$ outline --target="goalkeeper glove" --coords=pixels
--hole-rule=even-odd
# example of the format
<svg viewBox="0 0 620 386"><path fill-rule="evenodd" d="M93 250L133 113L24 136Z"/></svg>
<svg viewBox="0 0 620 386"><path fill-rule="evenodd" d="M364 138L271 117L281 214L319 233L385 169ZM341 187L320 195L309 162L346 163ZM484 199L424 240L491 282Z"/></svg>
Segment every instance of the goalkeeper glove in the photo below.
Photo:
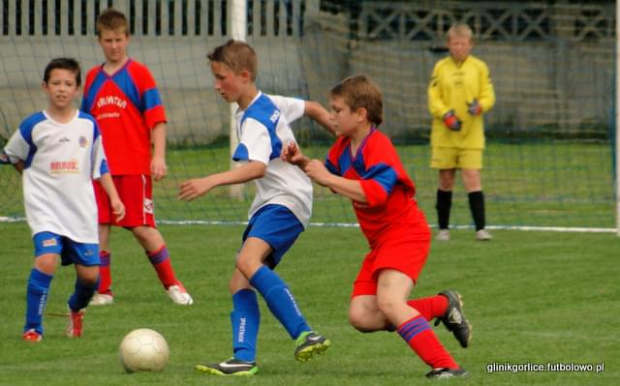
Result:
<svg viewBox="0 0 620 386"><path fill-rule="evenodd" d="M468 103L468 110L469 114L473 116L477 116L481 114L482 113L482 109L478 101L474 98L472 102L470 103Z"/></svg>
<svg viewBox="0 0 620 386"><path fill-rule="evenodd" d="M449 110L443 117L443 121L446 126L451 130L456 131L460 131L461 129L462 122L458 119L453 110Z"/></svg>

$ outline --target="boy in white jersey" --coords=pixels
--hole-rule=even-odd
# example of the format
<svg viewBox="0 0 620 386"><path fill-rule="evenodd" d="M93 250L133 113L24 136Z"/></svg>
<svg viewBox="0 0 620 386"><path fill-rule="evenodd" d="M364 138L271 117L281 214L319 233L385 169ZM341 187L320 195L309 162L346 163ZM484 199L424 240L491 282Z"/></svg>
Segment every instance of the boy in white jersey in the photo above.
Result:
<svg viewBox="0 0 620 386"><path fill-rule="evenodd" d="M229 286L233 299L231 318L233 333L233 358L223 362L196 366L197 370L216 375L254 375L258 370L256 363L256 344L260 318L256 290L264 298L270 310L296 342L295 358L300 361L306 361L316 354L323 354L331 344L328 339L311 330L295 301L289 288L273 270L309 222L312 206L312 185L308 177L298 168L279 159L282 147L296 140L288 124L306 114L333 133L328 113L320 104L296 99L265 95L256 88L257 60L254 50L246 43L230 40L209 54L210 66L215 79L215 89L227 102L239 104L236 121L239 144L233 156L234 160L243 162L242 167L181 183L179 198L188 201L198 198L217 186L242 183L255 180L257 193L249 212L249 223L243 235L243 244L237 255L236 264Z"/></svg>
<svg viewBox="0 0 620 386"><path fill-rule="evenodd" d="M97 208L91 179L99 179L109 196L115 216L120 220L124 215L124 206L120 200L109 173L98 127L93 117L77 110L72 103L80 91L81 75L79 64L73 58L59 58L51 61L45 69L42 87L49 98L49 104L46 110L34 114L24 120L6 145L4 152L8 159L23 176L24 200L27 220L32 231L35 253L35 262L28 281L26 319L22 340L39 343L43 335L42 316L48 297L51 282L60 258L63 265L74 264L77 275L74 292L67 301L70 313L67 335L73 337L81 337L84 311L97 289L100 263L98 249Z"/></svg>

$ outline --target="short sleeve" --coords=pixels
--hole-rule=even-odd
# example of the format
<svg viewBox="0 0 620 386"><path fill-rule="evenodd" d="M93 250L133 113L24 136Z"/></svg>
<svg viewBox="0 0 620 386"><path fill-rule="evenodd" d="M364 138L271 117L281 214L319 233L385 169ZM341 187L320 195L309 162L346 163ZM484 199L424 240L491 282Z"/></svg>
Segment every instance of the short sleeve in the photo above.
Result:
<svg viewBox="0 0 620 386"><path fill-rule="evenodd" d="M6 145L4 149L4 153L8 156L10 163L14 164L20 161L26 161L30 150L30 145L24 138L22 134L22 130L17 129L11 137L9 141Z"/></svg>
<svg viewBox="0 0 620 386"><path fill-rule="evenodd" d="M285 117L288 123L291 123L300 118L303 117L305 110L305 100L297 98L286 97L274 95L267 95L273 102Z"/></svg>

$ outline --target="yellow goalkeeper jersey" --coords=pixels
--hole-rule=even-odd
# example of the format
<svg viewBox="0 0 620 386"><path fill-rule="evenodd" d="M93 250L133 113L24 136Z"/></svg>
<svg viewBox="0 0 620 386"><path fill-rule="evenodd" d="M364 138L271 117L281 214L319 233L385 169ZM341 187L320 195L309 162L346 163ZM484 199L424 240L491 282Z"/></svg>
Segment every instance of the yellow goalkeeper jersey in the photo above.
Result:
<svg viewBox="0 0 620 386"><path fill-rule="evenodd" d="M487 65L481 60L469 54L464 62L459 65L450 56L441 60L435 65L431 78L428 90L429 109L433 117L431 136L431 146L436 147L454 147L468 149L483 149L485 144L483 115L492 108L495 102L495 94ZM443 121L443 116L450 110L454 111L458 119L462 121L462 127L460 131L454 131L447 128ZM473 116L468 113L469 104L476 98L482 109L483 114Z"/></svg>

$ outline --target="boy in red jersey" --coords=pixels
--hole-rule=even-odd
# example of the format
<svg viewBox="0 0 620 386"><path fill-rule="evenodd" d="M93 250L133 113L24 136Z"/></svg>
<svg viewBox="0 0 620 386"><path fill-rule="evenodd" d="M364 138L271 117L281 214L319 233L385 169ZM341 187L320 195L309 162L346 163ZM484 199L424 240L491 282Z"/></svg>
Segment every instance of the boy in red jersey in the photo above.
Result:
<svg viewBox="0 0 620 386"><path fill-rule="evenodd" d="M350 323L361 332L370 332L395 329L420 358L433 369L426 377L433 378L467 377L467 372L460 367L440 343L428 322L435 318L444 323L464 348L468 346L472 328L464 317L460 295L454 291L445 291L435 296L407 301L427 258L430 245L430 230L423 214L414 200L415 186L405 171L390 139L376 128L383 122L382 97L378 87L362 74L345 79L331 90L330 95L332 111L331 116L339 136L329 152L325 163L305 157L294 143L286 146L281 158L301 167L311 179L335 192L351 199L361 228L369 243L370 249L355 280L349 312Z"/></svg>
<svg viewBox="0 0 620 386"><path fill-rule="evenodd" d="M81 109L94 116L101 128L104 146L115 185L126 207L127 213L123 221L117 222L110 215L110 205L99 184L95 184L99 215L99 227L101 268L98 294L93 298L92 305L113 304L112 283L110 268L111 257L109 245L110 228L114 225L129 229L145 251L167 293L175 304L190 305L194 302L174 273L164 239L155 226L152 192L152 179L157 181L165 177L167 170L165 159L166 131L166 116L155 80L146 66L128 57L126 51L129 41L128 23L124 14L114 9L108 9L99 16L97 23L98 40L106 59L105 63L90 70L86 78Z"/></svg>

